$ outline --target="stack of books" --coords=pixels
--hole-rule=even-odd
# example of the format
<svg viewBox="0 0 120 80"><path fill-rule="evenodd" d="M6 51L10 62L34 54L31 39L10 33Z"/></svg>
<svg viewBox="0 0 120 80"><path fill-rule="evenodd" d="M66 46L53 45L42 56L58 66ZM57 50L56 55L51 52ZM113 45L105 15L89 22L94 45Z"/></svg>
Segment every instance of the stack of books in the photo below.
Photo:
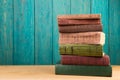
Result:
<svg viewBox="0 0 120 80"><path fill-rule="evenodd" d="M55 65L55 72L56 74L67 75L76 75L93 76L108 76L108 77L112 76L112 68L110 64L110 59L108 55L103 52L103 46L105 42L105 35L102 31L102 28L103 26L101 22L101 15L97 14L83 14L79 15L62 15L58 16L58 25L60 34L59 35L59 50L61 57L61 63Z"/></svg>

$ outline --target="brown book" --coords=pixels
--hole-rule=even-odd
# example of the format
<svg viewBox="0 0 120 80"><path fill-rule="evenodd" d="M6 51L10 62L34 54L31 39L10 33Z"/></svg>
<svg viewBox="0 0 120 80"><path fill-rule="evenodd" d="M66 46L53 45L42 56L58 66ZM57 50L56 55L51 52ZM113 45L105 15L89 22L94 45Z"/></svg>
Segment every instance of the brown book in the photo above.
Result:
<svg viewBox="0 0 120 80"><path fill-rule="evenodd" d="M61 19L61 18L64 19L100 19L101 17L101 15L99 14L79 14L75 15L60 15L56 18Z"/></svg>
<svg viewBox="0 0 120 80"><path fill-rule="evenodd" d="M82 25L89 24L99 24L100 26L101 22L100 19L83 19L77 20L65 19L58 19L58 25L75 25L84 24Z"/></svg>
<svg viewBox="0 0 120 80"><path fill-rule="evenodd" d="M102 32L86 32L84 33L60 33L59 42L61 44L99 44L103 45L105 42L105 34Z"/></svg>
<svg viewBox="0 0 120 80"><path fill-rule="evenodd" d="M59 32L62 33L72 33L85 32L90 32L101 31L102 33L102 25L75 25L71 26L59 26Z"/></svg>

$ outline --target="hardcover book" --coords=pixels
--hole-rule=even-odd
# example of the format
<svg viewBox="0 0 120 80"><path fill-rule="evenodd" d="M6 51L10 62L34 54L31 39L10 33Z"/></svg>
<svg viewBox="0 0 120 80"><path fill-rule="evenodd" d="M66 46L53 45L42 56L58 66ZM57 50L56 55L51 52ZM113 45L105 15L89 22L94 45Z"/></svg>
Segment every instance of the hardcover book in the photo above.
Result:
<svg viewBox="0 0 120 80"><path fill-rule="evenodd" d="M62 43L59 47L60 54L63 55L73 55L86 56L95 56L102 57L103 55L103 49L102 45L89 45L85 44L87 45L83 44L79 45L81 44L66 44L62 45Z"/></svg>
<svg viewBox="0 0 120 80"><path fill-rule="evenodd" d="M100 66L109 66L110 64L110 59L108 55L104 55L103 57L92 57L80 56L66 55L61 55L61 64L66 65L87 65Z"/></svg>
<svg viewBox="0 0 120 80"><path fill-rule="evenodd" d="M83 19L77 20L65 19L58 19L58 25L73 25L86 24L99 24L100 26L101 22L100 19Z"/></svg>
<svg viewBox="0 0 120 80"><path fill-rule="evenodd" d="M80 14L74 15L76 14L72 15L67 15L69 14L65 15L60 15L56 17L59 19L100 19L101 17L101 15L99 14Z"/></svg>
<svg viewBox="0 0 120 80"><path fill-rule="evenodd" d="M59 26L59 32L62 33L73 33L86 32L102 32L102 25L74 25L70 26Z"/></svg>
<svg viewBox="0 0 120 80"><path fill-rule="evenodd" d="M111 77L112 75L112 67L110 66L88 66L74 65L64 65L59 64L55 65L55 74L64 75L77 75L90 76L102 76Z"/></svg>
<svg viewBox="0 0 120 80"><path fill-rule="evenodd" d="M59 38L59 43L62 44L99 44L103 45L105 42L105 34L102 32L87 32L83 33L60 33Z"/></svg>

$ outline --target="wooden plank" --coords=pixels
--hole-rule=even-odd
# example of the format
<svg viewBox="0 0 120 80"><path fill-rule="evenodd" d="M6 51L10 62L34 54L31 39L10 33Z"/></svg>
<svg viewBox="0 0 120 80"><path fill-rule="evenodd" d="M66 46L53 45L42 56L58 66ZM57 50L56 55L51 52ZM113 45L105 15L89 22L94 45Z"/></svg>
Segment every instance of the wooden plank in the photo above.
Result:
<svg viewBox="0 0 120 80"><path fill-rule="evenodd" d="M59 61L60 61L59 47L58 39L59 39L58 25L57 20L57 16L60 15L66 14L70 14L70 0L53 0L53 64L55 64Z"/></svg>
<svg viewBox="0 0 120 80"><path fill-rule="evenodd" d="M90 12L90 1L92 0L71 0L71 14L89 14Z"/></svg>
<svg viewBox="0 0 120 80"><path fill-rule="evenodd" d="M108 30L108 0L103 0L105 1L101 0L97 1L99 0L92 0L91 5L91 13L96 14L94 13L101 14L101 19L103 26L103 32L104 32L106 37L105 42L104 48L104 52L109 55L108 49L109 45L108 40L109 40L109 36L107 35L109 35Z"/></svg>
<svg viewBox="0 0 120 80"><path fill-rule="evenodd" d="M31 64L34 64L34 1L32 0L14 0L14 64L23 64L21 65L25 64L27 65Z"/></svg>
<svg viewBox="0 0 120 80"><path fill-rule="evenodd" d="M110 49L110 53L111 63L114 64L119 64L120 66L120 6L119 8L120 4L120 0L110 0L109 5L109 31L110 29L109 34L109 38L110 36L109 41L110 47L109 45Z"/></svg>
<svg viewBox="0 0 120 80"><path fill-rule="evenodd" d="M52 0L35 0L35 64L52 64L52 57L53 59L52 55L53 57L52 48L53 50L52 45L52 29L53 31L52 27L53 29L52 22ZM41 4L42 2L42 6Z"/></svg>
<svg viewBox="0 0 120 80"><path fill-rule="evenodd" d="M0 0L0 64L6 65L9 64L13 64L13 58L12 60L13 56L13 0Z"/></svg>

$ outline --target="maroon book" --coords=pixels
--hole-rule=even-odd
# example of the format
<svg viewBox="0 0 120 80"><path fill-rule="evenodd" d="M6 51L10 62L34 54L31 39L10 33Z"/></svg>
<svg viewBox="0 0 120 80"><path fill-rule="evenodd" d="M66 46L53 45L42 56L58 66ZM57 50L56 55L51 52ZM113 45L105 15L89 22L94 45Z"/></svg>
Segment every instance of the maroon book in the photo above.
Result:
<svg viewBox="0 0 120 80"><path fill-rule="evenodd" d="M102 33L102 25L75 25L69 26L70 25L66 26L59 26L59 32L64 33L72 33L85 32L90 32L101 31Z"/></svg>
<svg viewBox="0 0 120 80"><path fill-rule="evenodd" d="M104 55L103 57L88 57L80 56L66 55L61 55L61 64L66 65L89 65L102 66L106 66L110 65L110 59L108 55Z"/></svg>
<svg viewBox="0 0 120 80"><path fill-rule="evenodd" d="M58 25L73 25L84 24L82 25L89 24L99 24L100 25L101 23L100 19L83 19L77 20L65 19L58 19Z"/></svg>

